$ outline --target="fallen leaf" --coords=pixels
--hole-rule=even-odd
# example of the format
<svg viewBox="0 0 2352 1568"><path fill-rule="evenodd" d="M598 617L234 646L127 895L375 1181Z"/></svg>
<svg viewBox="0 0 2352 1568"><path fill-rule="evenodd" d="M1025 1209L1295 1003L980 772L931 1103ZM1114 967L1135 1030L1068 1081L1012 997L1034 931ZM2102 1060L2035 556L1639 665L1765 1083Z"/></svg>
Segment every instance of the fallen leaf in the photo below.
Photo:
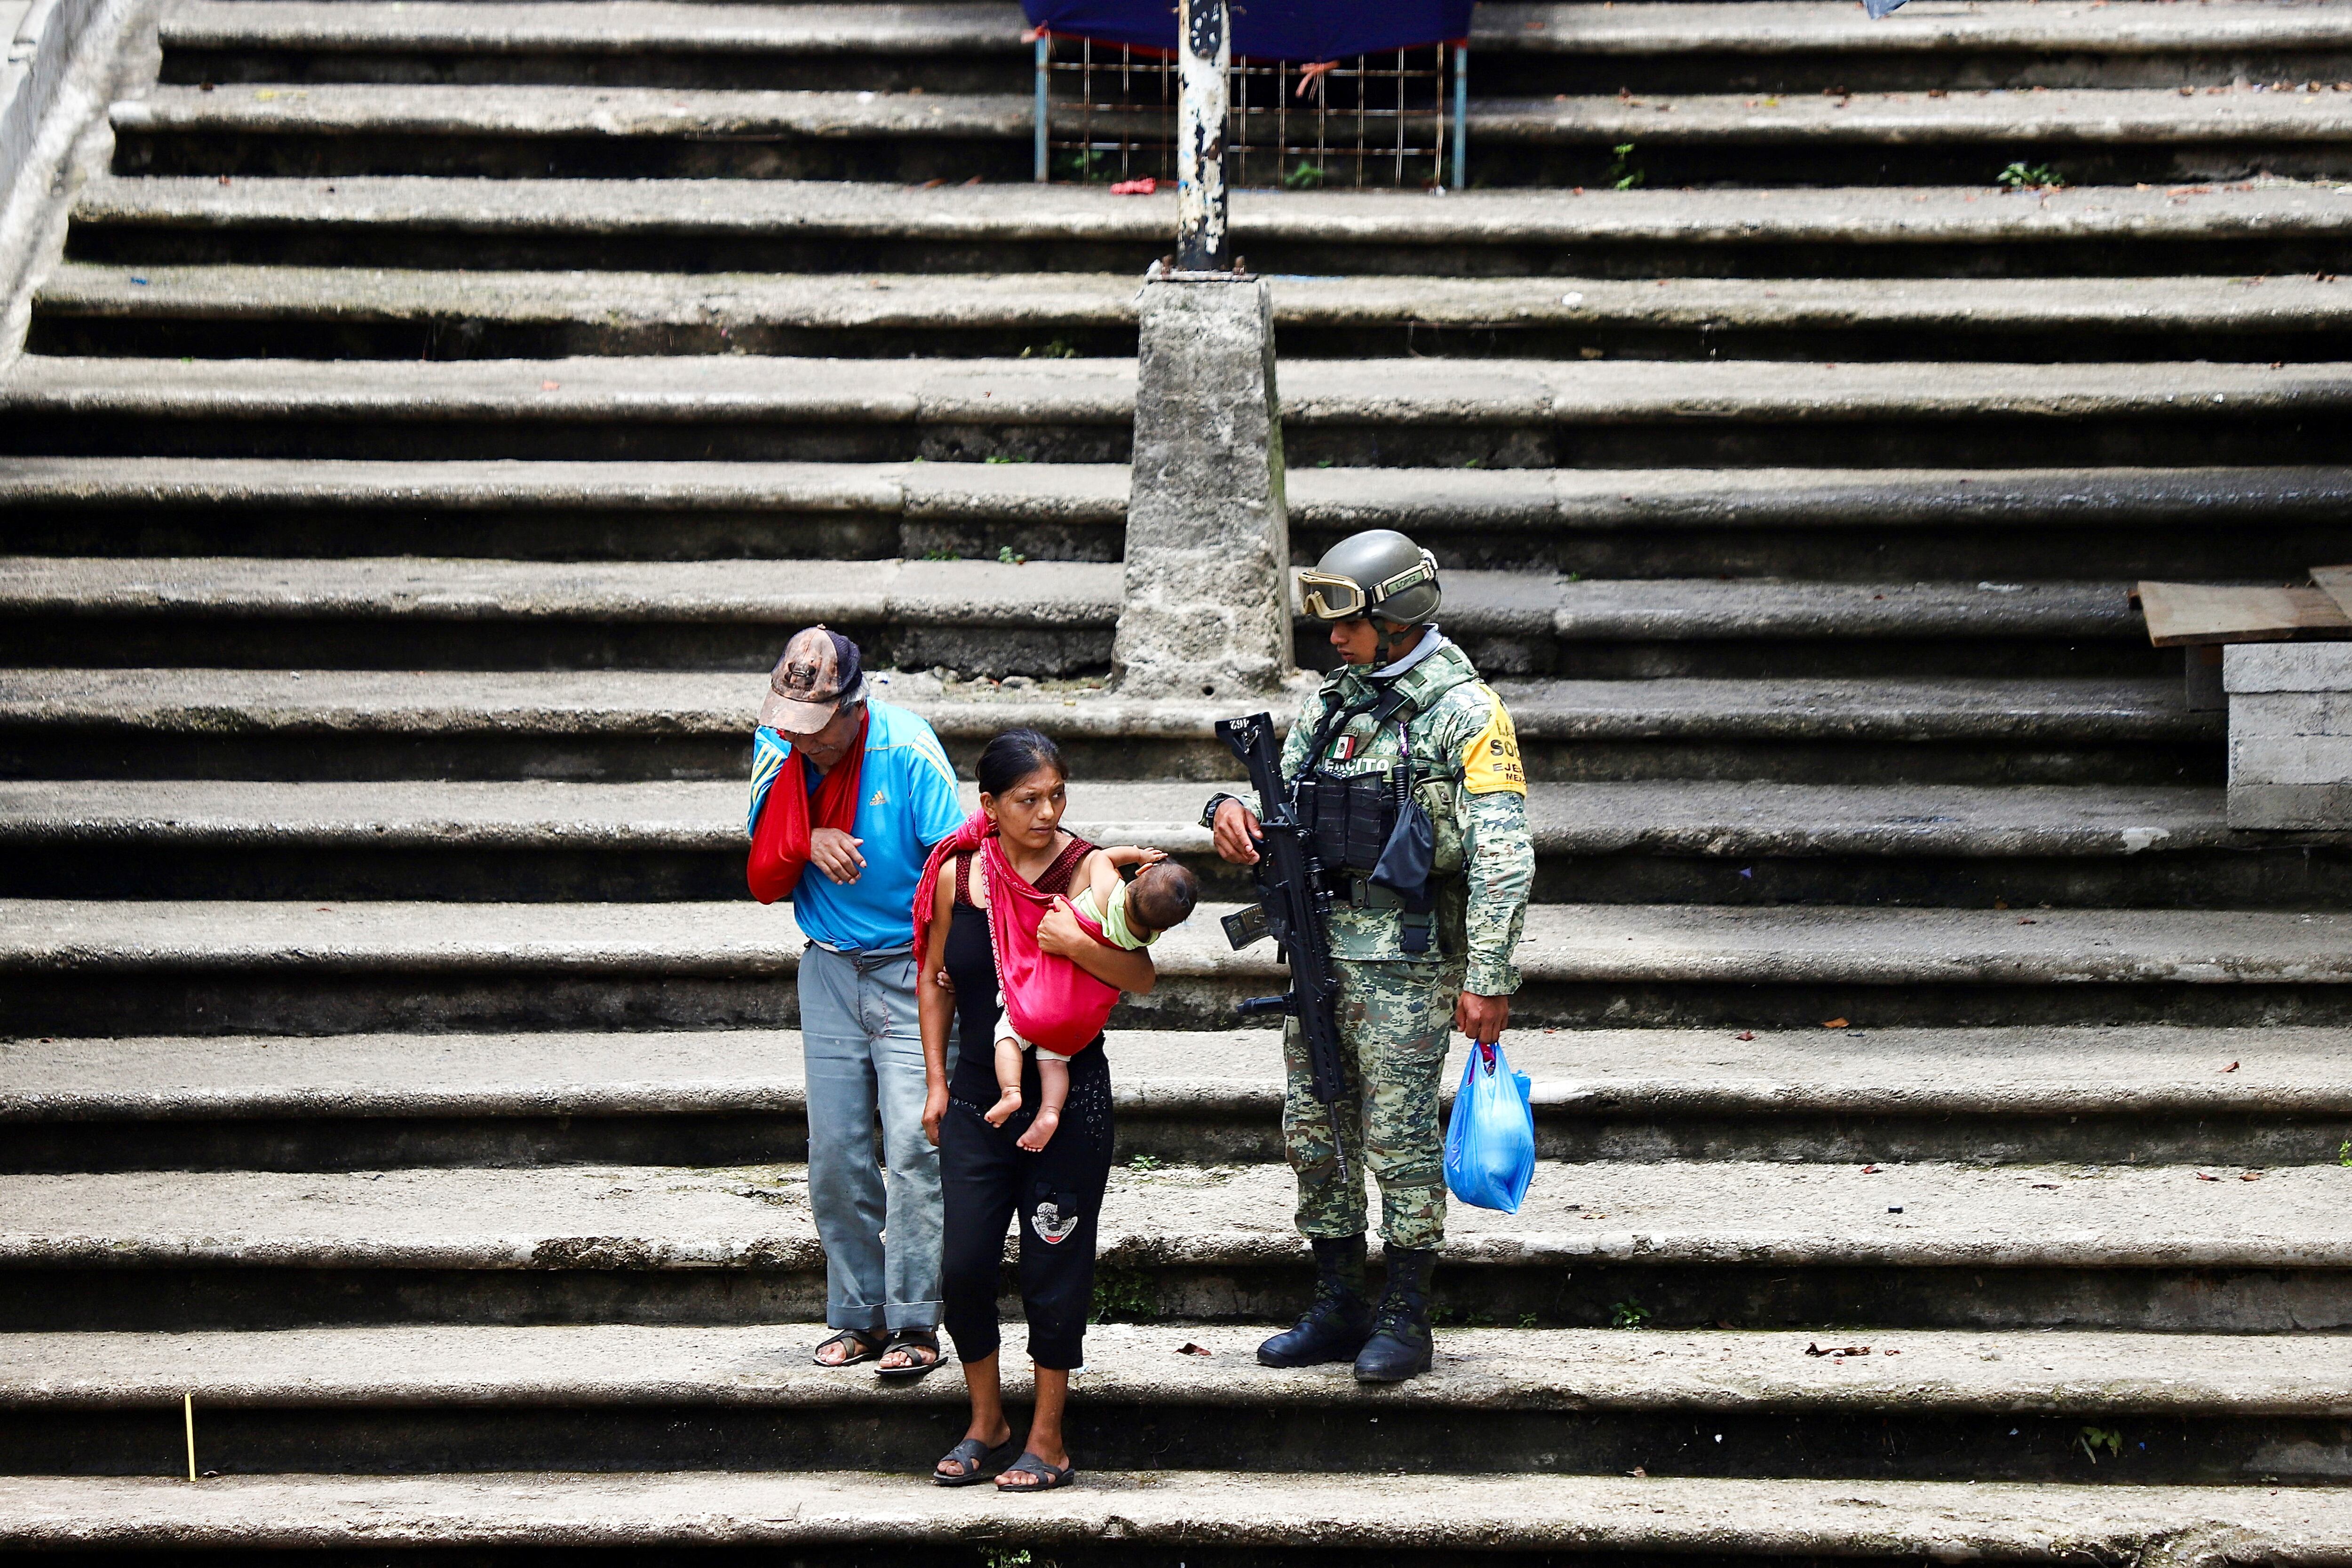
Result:
<svg viewBox="0 0 2352 1568"><path fill-rule="evenodd" d="M2225 1073L2233 1072L2239 1070L2241 1064L2239 1061L2234 1061L2220 1071Z"/></svg>
<svg viewBox="0 0 2352 1568"><path fill-rule="evenodd" d="M1756 1037L1752 1030L1743 1030L1734 1038L1741 1041L1753 1041Z"/></svg>
<svg viewBox="0 0 2352 1568"><path fill-rule="evenodd" d="M1843 1017L1824 1020L1821 1026L1826 1029L1844 1029L1850 1027L1849 1020Z"/></svg>
<svg viewBox="0 0 2352 1568"><path fill-rule="evenodd" d="M2242 1173L2240 1179L2244 1182L2253 1182L2263 1179L2261 1172L2253 1171Z"/></svg>
<svg viewBox="0 0 2352 1568"><path fill-rule="evenodd" d="M1867 1165L1862 1168L1862 1174L1877 1174L1882 1168L1874 1165Z"/></svg>
<svg viewBox="0 0 2352 1568"><path fill-rule="evenodd" d="M1179 1348L1178 1354L1205 1357L1213 1356L1213 1352L1194 1343L1188 1342Z"/></svg>
<svg viewBox="0 0 2352 1568"><path fill-rule="evenodd" d="M2016 923L2020 925L2030 925L2039 924L2035 918L2021 916Z"/></svg>
<svg viewBox="0 0 2352 1568"><path fill-rule="evenodd" d="M1150 195L1156 193L1157 177L1148 177L1115 183L1109 188L1111 193L1117 195Z"/></svg>
<svg viewBox="0 0 2352 1568"><path fill-rule="evenodd" d="M1811 1357L1837 1356L1860 1356L1871 1354L1870 1346L1852 1346L1826 1349L1820 1347L1817 1343L1809 1342L1804 1354Z"/></svg>
<svg viewBox="0 0 2352 1568"><path fill-rule="evenodd" d="M2216 1176L2200 1171L2195 1174L2197 1180L2207 1182L2219 1182L2221 1178Z"/></svg>
<svg viewBox="0 0 2352 1568"><path fill-rule="evenodd" d="M541 390L544 392L552 392L560 389L561 383L553 380L544 380L541 384Z"/></svg>

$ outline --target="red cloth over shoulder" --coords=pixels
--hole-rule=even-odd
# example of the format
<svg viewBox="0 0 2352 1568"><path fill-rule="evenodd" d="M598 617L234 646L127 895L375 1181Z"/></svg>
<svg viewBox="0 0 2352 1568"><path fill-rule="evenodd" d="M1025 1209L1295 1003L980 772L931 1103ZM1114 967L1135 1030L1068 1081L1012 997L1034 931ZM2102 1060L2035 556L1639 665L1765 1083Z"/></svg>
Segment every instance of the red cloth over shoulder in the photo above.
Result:
<svg viewBox="0 0 2352 1568"><path fill-rule="evenodd" d="M820 781L813 796L804 786L806 765L796 750L787 755L779 776L769 789L752 837L746 879L753 897L765 905L793 893L808 862L813 827L833 828L854 836L870 711L863 715L845 757Z"/></svg>

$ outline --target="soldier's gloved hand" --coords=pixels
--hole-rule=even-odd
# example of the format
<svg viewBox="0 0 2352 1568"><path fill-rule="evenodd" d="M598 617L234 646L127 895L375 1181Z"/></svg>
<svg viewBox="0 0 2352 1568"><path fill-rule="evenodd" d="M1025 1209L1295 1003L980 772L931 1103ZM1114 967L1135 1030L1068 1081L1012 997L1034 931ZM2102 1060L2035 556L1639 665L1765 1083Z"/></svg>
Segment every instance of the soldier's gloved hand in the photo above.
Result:
<svg viewBox="0 0 2352 1568"><path fill-rule="evenodd" d="M1261 859L1254 842L1263 837L1257 817L1239 800L1228 799L1220 804L1214 819L1213 844L1221 858L1233 864L1255 864Z"/></svg>
<svg viewBox="0 0 2352 1568"><path fill-rule="evenodd" d="M1481 996L1465 991L1458 995L1455 1015L1455 1028L1482 1046L1494 1044L1508 1025L1509 998Z"/></svg>

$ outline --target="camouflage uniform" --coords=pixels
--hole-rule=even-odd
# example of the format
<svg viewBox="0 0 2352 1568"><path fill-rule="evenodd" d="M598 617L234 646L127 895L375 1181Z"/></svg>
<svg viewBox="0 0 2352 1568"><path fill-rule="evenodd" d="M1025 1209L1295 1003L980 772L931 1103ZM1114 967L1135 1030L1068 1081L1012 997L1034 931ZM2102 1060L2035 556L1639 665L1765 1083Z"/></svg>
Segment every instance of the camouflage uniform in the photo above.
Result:
<svg viewBox="0 0 2352 1568"><path fill-rule="evenodd" d="M1401 675L1376 685L1363 667L1348 665L1326 679L1289 732L1281 763L1286 779L1310 767L1307 746L1331 706L1360 705L1391 683L1409 694L1405 727L1420 800L1434 826L1439 896L1430 954L1408 954L1400 909L1335 904L1325 927L1341 989L1338 1018L1344 1068L1339 1133L1349 1159L1344 1181L1335 1158L1331 1111L1312 1096L1307 1051L1295 1019L1286 1029L1285 1151L1299 1182L1297 1228L1309 1238L1345 1238L1367 1228L1362 1172L1369 1167L1382 1194L1381 1236L1389 1248L1434 1249L1443 1241L1445 1202L1437 1105L1457 991L1509 996L1520 982L1512 956L1521 933L1535 863L1526 820L1524 771L1508 713L1458 647L1444 642ZM1351 720L1326 742L1323 768L1339 775L1386 769L1398 759L1397 723L1376 728L1369 712Z"/></svg>

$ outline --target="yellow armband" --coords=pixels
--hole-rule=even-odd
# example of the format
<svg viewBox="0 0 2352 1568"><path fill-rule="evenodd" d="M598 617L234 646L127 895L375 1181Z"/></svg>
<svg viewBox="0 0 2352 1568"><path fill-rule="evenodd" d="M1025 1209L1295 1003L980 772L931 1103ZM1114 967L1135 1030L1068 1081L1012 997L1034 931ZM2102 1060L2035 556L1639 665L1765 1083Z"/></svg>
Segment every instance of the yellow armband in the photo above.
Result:
<svg viewBox="0 0 2352 1568"><path fill-rule="evenodd" d="M1512 721L1500 699L1482 683L1478 688L1489 700L1491 715L1488 724L1465 747L1462 757L1464 789L1473 794L1508 791L1526 795L1525 773Z"/></svg>

